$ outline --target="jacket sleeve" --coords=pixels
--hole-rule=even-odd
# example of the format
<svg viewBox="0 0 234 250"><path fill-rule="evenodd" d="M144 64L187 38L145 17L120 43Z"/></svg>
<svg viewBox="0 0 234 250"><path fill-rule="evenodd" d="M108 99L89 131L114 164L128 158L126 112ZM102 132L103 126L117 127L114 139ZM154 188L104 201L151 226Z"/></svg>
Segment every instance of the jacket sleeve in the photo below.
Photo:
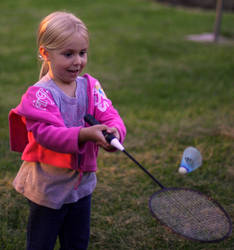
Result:
<svg viewBox="0 0 234 250"><path fill-rule="evenodd" d="M27 130L32 132L36 141L41 145L44 147L57 152L64 153L76 153L80 151L78 143L78 139L79 133L81 127L73 127L69 128L65 127L57 127L53 125L47 123L30 120L27 119L26 122Z"/></svg>
<svg viewBox="0 0 234 250"><path fill-rule="evenodd" d="M118 112L114 107L112 104L111 100L107 98L99 82L97 80L93 87L93 92L92 90L94 101L94 114L96 119L101 123L105 124L110 127L113 127L117 128L120 135L120 141L122 144L126 135L126 129L123 121Z"/></svg>
<svg viewBox="0 0 234 250"><path fill-rule="evenodd" d="M68 128L65 125L58 108L56 105L50 92L43 88L34 86L29 88L22 98L21 102L14 111L18 116L22 117L26 126L26 130L32 132L36 141L42 146L57 152L66 153L70 153L79 152L78 143L78 139L80 127L76 127Z"/></svg>

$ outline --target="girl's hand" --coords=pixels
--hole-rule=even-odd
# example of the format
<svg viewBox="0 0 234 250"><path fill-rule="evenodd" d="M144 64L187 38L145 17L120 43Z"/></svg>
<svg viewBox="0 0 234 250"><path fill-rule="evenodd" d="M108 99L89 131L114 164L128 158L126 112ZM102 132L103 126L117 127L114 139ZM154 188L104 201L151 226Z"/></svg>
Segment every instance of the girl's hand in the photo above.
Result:
<svg viewBox="0 0 234 250"><path fill-rule="evenodd" d="M113 135L116 137L119 141L120 137L118 130L114 127L108 127L106 130L107 133L115 134Z"/></svg>
<svg viewBox="0 0 234 250"><path fill-rule="evenodd" d="M102 132L103 131L105 131L109 133L113 133L116 137L118 140L120 137L117 129L113 127L108 127L105 125L93 125L95 126L81 128L80 130L79 137L79 144L81 144L85 142L90 141L96 142L97 145L107 150L111 150L115 148L109 144L106 140Z"/></svg>

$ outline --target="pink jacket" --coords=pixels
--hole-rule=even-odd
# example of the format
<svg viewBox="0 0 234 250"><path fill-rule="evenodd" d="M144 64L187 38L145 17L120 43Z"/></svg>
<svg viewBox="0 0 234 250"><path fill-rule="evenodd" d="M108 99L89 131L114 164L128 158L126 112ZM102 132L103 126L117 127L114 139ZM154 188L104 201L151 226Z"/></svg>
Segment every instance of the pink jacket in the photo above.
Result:
<svg viewBox="0 0 234 250"><path fill-rule="evenodd" d="M87 142L80 147L78 143L79 132L82 127L75 127L67 128L64 123L59 110L54 101L52 96L48 90L35 86L31 86L23 96L20 104L15 108L10 111L9 116L10 140L10 146L13 151L22 152L22 160L36 162L40 162L58 167L75 169L81 172L87 172L96 171L97 167L96 160L98 153L98 148L94 142ZM88 113L94 115L97 120L110 127L114 126L118 129L120 136L120 141L123 142L126 132L124 124L118 113L112 105L111 101L107 99L98 81L86 73L84 76L87 80L88 109ZM43 143L40 143L39 139L34 137L32 131L27 131L26 121L34 126L37 126L43 136Z"/></svg>

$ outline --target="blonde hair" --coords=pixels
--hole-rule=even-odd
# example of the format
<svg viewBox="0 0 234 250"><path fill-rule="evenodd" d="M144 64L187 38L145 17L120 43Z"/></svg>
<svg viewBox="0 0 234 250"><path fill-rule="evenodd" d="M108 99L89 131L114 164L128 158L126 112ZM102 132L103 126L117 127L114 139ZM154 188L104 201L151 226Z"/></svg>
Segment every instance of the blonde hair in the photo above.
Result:
<svg viewBox="0 0 234 250"><path fill-rule="evenodd" d="M89 36L87 28L85 24L77 17L71 13L58 11L52 13L47 16L40 22L37 35L37 39L38 53L40 56L39 50L41 46L48 50L55 50L63 47L63 46L74 32L79 32L85 40L89 41ZM42 63L39 78L40 79L47 73L49 69L48 65L46 61L42 61Z"/></svg>

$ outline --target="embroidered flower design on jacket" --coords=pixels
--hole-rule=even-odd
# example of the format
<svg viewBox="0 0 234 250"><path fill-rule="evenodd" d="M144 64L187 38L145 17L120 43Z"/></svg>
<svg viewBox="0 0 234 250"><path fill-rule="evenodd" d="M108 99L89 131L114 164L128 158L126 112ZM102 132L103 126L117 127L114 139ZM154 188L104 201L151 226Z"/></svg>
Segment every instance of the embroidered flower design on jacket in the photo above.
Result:
<svg viewBox="0 0 234 250"><path fill-rule="evenodd" d="M101 87L100 83L97 81L95 85L95 87L93 91L94 91L94 105L98 107L97 108L102 112L105 112L110 105L104 91Z"/></svg>
<svg viewBox="0 0 234 250"><path fill-rule="evenodd" d="M46 110L46 108L48 104L49 103L53 105L55 104L51 98L49 97L48 92L50 92L42 88L40 88L36 93L36 97L37 99L33 101L33 105L38 109L42 110Z"/></svg>

